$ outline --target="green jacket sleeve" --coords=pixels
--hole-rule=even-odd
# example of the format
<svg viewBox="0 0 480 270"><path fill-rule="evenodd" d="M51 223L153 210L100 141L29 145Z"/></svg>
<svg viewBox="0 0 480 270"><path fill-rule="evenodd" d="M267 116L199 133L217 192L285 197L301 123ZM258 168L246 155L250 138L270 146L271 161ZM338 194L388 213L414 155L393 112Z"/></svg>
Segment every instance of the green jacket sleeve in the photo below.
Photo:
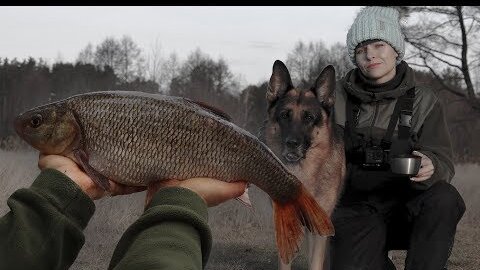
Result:
<svg viewBox="0 0 480 270"><path fill-rule="evenodd" d="M60 172L52 169L48 169L41 172L30 187L16 190L7 201L10 211L0 219L0 269L68 269L75 259L84 243L83 231L95 210L95 206L92 200L70 179Z"/></svg>
<svg viewBox="0 0 480 270"><path fill-rule="evenodd" d="M429 157L432 161L434 168L434 174L427 180L419 182L412 182L413 188L422 190L427 189L433 185L436 181L445 181L450 182L454 175L453 152L450 136L445 117L443 108L440 102L437 102L425 120L423 125L418 134L418 142L415 146L415 149Z"/></svg>
<svg viewBox="0 0 480 270"><path fill-rule="evenodd" d="M155 194L152 201L139 219L127 229L117 245L113 255L108 269L122 270L129 269L201 269L205 267L211 248L211 232L207 222L207 207L204 201L195 193L185 188L170 187L162 189Z"/></svg>

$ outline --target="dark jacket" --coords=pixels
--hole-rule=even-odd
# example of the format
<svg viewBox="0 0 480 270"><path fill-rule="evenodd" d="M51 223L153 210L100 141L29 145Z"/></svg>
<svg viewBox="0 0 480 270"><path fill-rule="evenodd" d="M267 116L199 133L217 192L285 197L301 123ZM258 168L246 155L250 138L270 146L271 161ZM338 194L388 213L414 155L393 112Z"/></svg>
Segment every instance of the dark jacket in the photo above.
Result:
<svg viewBox="0 0 480 270"><path fill-rule="evenodd" d="M0 219L0 269L10 270L19 269L68 269L76 258L85 241L83 231L95 210L95 204L71 179L56 170L48 169L40 173L30 188L19 189L11 195L7 203L11 210ZM111 259L109 269L202 269L206 264L211 247L211 235L207 220L207 206L197 194L187 189L175 187L161 189L155 194L149 206L136 222L129 227L120 240Z"/></svg>
<svg viewBox="0 0 480 270"><path fill-rule="evenodd" d="M411 130L413 134L412 140L414 149L426 155L432 160L435 170L431 178L422 182L416 182L408 181L408 177L395 175L389 172L371 172L350 163L348 167L346 186L348 192L352 191L367 192L382 192L384 188L390 187L394 190L400 182L416 190L426 190L438 181L445 181L450 182L454 174L454 168L452 160L453 153L443 108L437 96L431 89L416 84L413 71L404 61L397 66L397 73L394 79L382 85L376 86L365 83L365 79L358 69L353 69L342 78L337 84L335 110L336 123L344 129L346 118L346 103L347 93L361 100L359 121L355 131L359 136L367 139L372 138L374 142L378 144L386 131L397 100L411 88L415 88L415 99L413 107L412 124ZM396 128L392 140L397 139L397 126Z"/></svg>

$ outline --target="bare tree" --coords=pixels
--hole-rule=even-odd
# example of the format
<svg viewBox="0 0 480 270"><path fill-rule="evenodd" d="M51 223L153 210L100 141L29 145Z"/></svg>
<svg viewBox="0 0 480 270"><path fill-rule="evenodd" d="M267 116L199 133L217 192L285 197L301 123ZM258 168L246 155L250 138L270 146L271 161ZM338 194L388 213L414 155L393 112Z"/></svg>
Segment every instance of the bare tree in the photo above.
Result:
<svg viewBox="0 0 480 270"><path fill-rule="evenodd" d="M223 91L227 91L234 95L234 91L239 89L240 83L236 79L234 75L231 71L226 61L221 57L214 66L212 75L214 79L214 88L216 93L219 94Z"/></svg>
<svg viewBox="0 0 480 270"><path fill-rule="evenodd" d="M263 123L267 116L267 103L265 97L268 83L266 81L260 85L250 85L243 89L241 95L240 93L240 98L243 116L239 124L244 128L249 131L253 134L264 140L264 136L262 128L264 124Z"/></svg>
<svg viewBox="0 0 480 270"><path fill-rule="evenodd" d="M326 53L327 49L322 41L316 42L310 42L306 44L302 41L298 41L295 46L292 52L287 55L287 59L286 64L289 68L290 73L292 77L294 84L304 84L313 81L311 77L313 69L315 69L319 62L326 63Z"/></svg>
<svg viewBox="0 0 480 270"><path fill-rule="evenodd" d="M104 68L108 66L113 69L115 73L122 82L130 82L146 74L145 61L141 48L136 44L130 36L125 35L119 40L112 37L108 37L98 45L97 45L94 53L91 45L90 44L83 50L80 53L77 61L83 63L89 63L93 54L93 63L100 68Z"/></svg>
<svg viewBox="0 0 480 270"><path fill-rule="evenodd" d="M312 42L306 44L299 40L292 51L288 54L286 64L289 68L293 81L295 85L304 85L312 84L318 75L325 66L330 64L334 66L336 71L337 79L340 79L347 72L354 67L348 56L346 47L339 43L335 43L328 49L322 41Z"/></svg>
<svg viewBox="0 0 480 270"><path fill-rule="evenodd" d="M105 66L109 66L111 68L115 71L117 71L119 66L121 62L120 49L120 44L115 38L111 37L107 37L105 40L96 47L94 63L97 66L104 68Z"/></svg>
<svg viewBox="0 0 480 270"><path fill-rule="evenodd" d="M172 81L172 79L178 76L180 71L180 66L181 64L179 59L176 53L171 53L168 58L162 61L160 68L159 76L157 79L157 83L158 83L160 87L160 91L166 93L170 91L170 85Z"/></svg>
<svg viewBox="0 0 480 270"><path fill-rule="evenodd" d="M65 62L65 60L63 54L59 51L58 50L57 55L54 62L57 63L61 63Z"/></svg>
<svg viewBox="0 0 480 270"><path fill-rule="evenodd" d="M93 45L90 43L88 43L88 44L79 54L76 61L77 63L86 64L93 64L95 59L95 54L93 49Z"/></svg>
<svg viewBox="0 0 480 270"><path fill-rule="evenodd" d="M339 42L337 42L330 47L328 55L328 64L330 64L334 66L336 73L337 80L343 77L349 71L354 68L355 68L354 64L352 63L348 54L346 46L342 44ZM318 76L319 72L318 74L315 76Z"/></svg>
<svg viewBox="0 0 480 270"><path fill-rule="evenodd" d="M139 47L133 40L130 36L125 36L118 42L119 46L119 64L117 70L117 75L123 80L127 82L131 81L136 77L140 77L144 71L144 63L145 61L142 55L142 51Z"/></svg>
<svg viewBox="0 0 480 270"><path fill-rule="evenodd" d="M161 46L159 42L158 38L156 38L154 44L150 45L150 50L147 56L146 64L147 66L147 78L158 83L159 74L161 69L162 59L161 50Z"/></svg>
<svg viewBox="0 0 480 270"><path fill-rule="evenodd" d="M180 61L176 53L171 53L168 57L164 57L162 54L161 46L157 38L154 43L151 47L148 55L146 76L149 80L154 81L159 85L159 91L163 93L169 93L171 80L175 77L179 75Z"/></svg>
<svg viewBox="0 0 480 270"><path fill-rule="evenodd" d="M410 8L405 16L409 22L405 27L404 31L407 43L411 46L412 52L406 60L412 65L426 68L441 82L445 82L446 68L457 71L461 74L465 90L460 90L444 83L441 85L447 90L457 95L467 97L471 106L480 110L480 104L475 92L475 88L472 76L472 71L477 70L473 74L477 73L480 66L480 38L479 34L480 26L480 8L469 6L419 6Z"/></svg>
<svg viewBox="0 0 480 270"><path fill-rule="evenodd" d="M226 63L222 58L216 61L206 54L202 53L200 49L197 49L190 54L185 62L181 66L177 75L171 79L170 90L171 95L187 97L195 100L202 101L221 108L231 106L232 108L236 106L232 105L237 102L238 84L235 80L234 76Z"/></svg>

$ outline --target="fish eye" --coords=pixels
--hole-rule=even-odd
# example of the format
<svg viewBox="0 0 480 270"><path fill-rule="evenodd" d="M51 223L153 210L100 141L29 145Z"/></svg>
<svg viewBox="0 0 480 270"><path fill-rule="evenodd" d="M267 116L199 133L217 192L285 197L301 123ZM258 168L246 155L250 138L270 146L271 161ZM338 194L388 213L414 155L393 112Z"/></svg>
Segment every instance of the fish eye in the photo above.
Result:
<svg viewBox="0 0 480 270"><path fill-rule="evenodd" d="M32 116L30 120L30 126L34 128L37 128L42 124L43 120L42 115L40 114L36 114Z"/></svg>

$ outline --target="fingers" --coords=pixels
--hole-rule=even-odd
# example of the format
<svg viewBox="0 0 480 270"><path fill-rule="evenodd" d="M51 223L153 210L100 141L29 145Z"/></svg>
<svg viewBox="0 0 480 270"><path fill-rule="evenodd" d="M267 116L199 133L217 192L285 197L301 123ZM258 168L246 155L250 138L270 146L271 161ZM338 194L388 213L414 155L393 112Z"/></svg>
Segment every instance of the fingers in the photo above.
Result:
<svg viewBox="0 0 480 270"><path fill-rule="evenodd" d="M229 200L240 196L244 193L247 186L246 182L241 181L230 183L211 178L200 177L183 180L162 180L149 184L146 199L147 206L153 196L159 189L170 186L178 186L187 188L198 194L206 203L209 206L214 206ZM64 173L80 186L83 191L93 199L99 199L106 195L112 196L129 194L146 190L147 186L129 186L117 183L113 181L109 181L111 190L108 194L101 188L94 183L78 166L72 158L56 155L45 155L41 153L39 155L38 167L42 170L46 168L51 168L56 169Z"/></svg>
<svg viewBox="0 0 480 270"><path fill-rule="evenodd" d="M67 157L58 155L47 155L40 153L39 155L38 166L40 170L45 170L43 169L50 168L57 169L61 167L70 166L78 167L74 161Z"/></svg>
<svg viewBox="0 0 480 270"><path fill-rule="evenodd" d="M417 151L413 151L413 154L422 157L421 162L420 169L418 173L415 177L411 177L410 180L418 182L423 181L428 179L433 175L434 171L434 166L430 158L422 153Z"/></svg>
<svg viewBox="0 0 480 270"><path fill-rule="evenodd" d="M431 166L431 169L426 170L422 171L418 171L420 172L414 177L409 178L413 181L423 181L428 179L433 175L434 171L433 166Z"/></svg>
<svg viewBox="0 0 480 270"><path fill-rule="evenodd" d="M150 183L145 189L147 189L147 191L145 199L145 207L149 204L154 195L159 189L170 186L178 186L180 183L180 181L175 179L172 179L168 180L163 180Z"/></svg>
<svg viewBox="0 0 480 270"><path fill-rule="evenodd" d="M210 178L193 178L181 182L180 186L190 189L198 194L205 201L208 206L215 206L226 201L237 197L243 194L247 186L247 183L243 181L229 183L214 179Z"/></svg>
<svg viewBox="0 0 480 270"><path fill-rule="evenodd" d="M38 168L41 170L45 169L46 163L45 159L45 155L41 153L39 155L38 164Z"/></svg>
<svg viewBox="0 0 480 270"><path fill-rule="evenodd" d="M427 156L422 153L418 151L413 151L412 154L419 156L423 158L424 157L425 157Z"/></svg>
<svg viewBox="0 0 480 270"><path fill-rule="evenodd" d="M427 156L422 153L417 151L413 151L413 154L421 157L421 168L425 167L426 166L432 165L433 167L433 164L429 157Z"/></svg>
<svg viewBox="0 0 480 270"><path fill-rule="evenodd" d="M421 179L425 180L429 178L433 175L434 171L435 170L431 170L424 173L420 174L417 174L416 176L412 177L418 181L420 179Z"/></svg>
<svg viewBox="0 0 480 270"><path fill-rule="evenodd" d="M418 177L411 177L410 180L415 182L419 182L424 181L430 178L432 176L430 175L426 175L428 176Z"/></svg>
<svg viewBox="0 0 480 270"><path fill-rule="evenodd" d="M120 195L124 195L139 192L143 191L147 189L147 186L129 186L110 181L111 194L109 195L113 196Z"/></svg>
<svg viewBox="0 0 480 270"><path fill-rule="evenodd" d="M154 194L161 188L172 186L177 186L190 189L202 198L208 206L214 206L233 198L239 197L244 193L247 186L246 182L241 181L230 183L211 178L200 177L198 178L194 178L183 180L164 180L150 184L147 193L146 206L149 203Z"/></svg>
<svg viewBox="0 0 480 270"><path fill-rule="evenodd" d="M152 182L148 184L147 197L151 197L160 189L166 187L173 186L177 186L179 185L181 181L175 179L172 179L168 180L164 180L153 182Z"/></svg>
<svg viewBox="0 0 480 270"><path fill-rule="evenodd" d="M47 168L51 168L56 162L57 163L54 157L51 156L53 155L47 155L40 153L39 155L38 166L40 170L43 170ZM51 163L55 163L53 164Z"/></svg>
<svg viewBox="0 0 480 270"><path fill-rule="evenodd" d="M433 164L429 164L425 166L423 166L421 167L417 175L418 177L426 175L430 173L433 173L434 169L434 168Z"/></svg>
<svg viewBox="0 0 480 270"><path fill-rule="evenodd" d="M242 195L247 187L247 183L243 181L241 181L230 183L219 181L218 186L221 199L225 199L226 200L238 197Z"/></svg>

